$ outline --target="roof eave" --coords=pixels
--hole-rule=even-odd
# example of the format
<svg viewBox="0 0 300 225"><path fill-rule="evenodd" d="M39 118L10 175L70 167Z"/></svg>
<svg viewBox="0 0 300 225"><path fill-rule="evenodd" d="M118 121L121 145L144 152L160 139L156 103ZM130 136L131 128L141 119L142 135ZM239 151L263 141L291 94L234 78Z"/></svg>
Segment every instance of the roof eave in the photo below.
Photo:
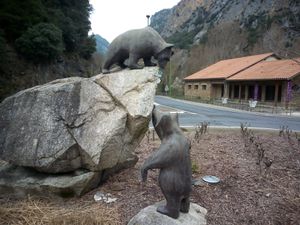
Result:
<svg viewBox="0 0 300 225"><path fill-rule="evenodd" d="M220 77L222 78L199 78L187 79L185 78L182 80L187 81L193 81L208 80L226 80L226 78L224 77Z"/></svg>
<svg viewBox="0 0 300 225"><path fill-rule="evenodd" d="M289 78L290 79L292 79L297 76L300 75L300 72L296 73Z"/></svg>
<svg viewBox="0 0 300 225"><path fill-rule="evenodd" d="M264 78L260 79L236 79L232 80L234 79L226 80L230 82L231 81L263 81L278 80L289 80L292 78Z"/></svg>

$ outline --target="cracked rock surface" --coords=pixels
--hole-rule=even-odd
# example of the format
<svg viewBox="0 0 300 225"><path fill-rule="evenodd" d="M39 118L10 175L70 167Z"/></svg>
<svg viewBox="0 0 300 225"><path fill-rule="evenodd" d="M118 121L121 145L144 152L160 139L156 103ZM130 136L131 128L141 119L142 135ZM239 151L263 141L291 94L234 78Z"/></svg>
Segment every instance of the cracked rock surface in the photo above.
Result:
<svg viewBox="0 0 300 225"><path fill-rule="evenodd" d="M40 172L54 174L72 172L79 169L85 169L89 171L107 173L135 164L137 160L134 150L147 130L154 101L157 79L154 75L157 73L157 68L147 68L140 70L124 70L106 75L101 74L90 78L82 78L74 77L52 81L44 85L34 87L20 92L4 100L0 106L0 158L14 165L34 168Z"/></svg>

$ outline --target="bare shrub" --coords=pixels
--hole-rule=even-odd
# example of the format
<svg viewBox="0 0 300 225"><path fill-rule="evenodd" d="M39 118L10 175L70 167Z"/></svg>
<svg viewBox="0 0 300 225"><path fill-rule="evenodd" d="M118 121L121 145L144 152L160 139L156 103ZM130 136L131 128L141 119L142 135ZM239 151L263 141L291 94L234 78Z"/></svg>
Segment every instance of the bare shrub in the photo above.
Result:
<svg viewBox="0 0 300 225"><path fill-rule="evenodd" d="M194 138L197 142L198 144L200 140L200 137L204 134L208 132L208 130L209 122L204 121L204 122L199 123L195 128L195 133Z"/></svg>
<svg viewBox="0 0 300 225"><path fill-rule="evenodd" d="M257 156L256 164L259 166L259 171L261 175L262 173L262 163L264 163L265 167L264 166L265 172L265 173L268 171L271 166L273 162L273 160L265 156L265 153L266 149L263 145L263 143L259 138L259 136L254 135L254 132L248 128L248 124L246 123L241 123L240 128L241 126L241 132L244 143L245 148L249 151L252 149L254 149L254 151ZM283 130L282 132L279 132L279 135L282 135Z"/></svg>

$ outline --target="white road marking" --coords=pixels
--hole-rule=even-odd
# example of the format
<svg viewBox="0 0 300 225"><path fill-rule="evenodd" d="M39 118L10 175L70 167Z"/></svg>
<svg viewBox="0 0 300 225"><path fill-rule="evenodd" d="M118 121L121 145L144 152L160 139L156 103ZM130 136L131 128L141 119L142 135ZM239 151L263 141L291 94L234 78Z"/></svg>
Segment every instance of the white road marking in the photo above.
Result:
<svg viewBox="0 0 300 225"><path fill-rule="evenodd" d="M162 105L158 103L154 102L154 105L159 106L160 106L160 105L170 109L176 110L174 111L169 111L169 113L175 114L173 113L184 114L185 113L194 115L198 113L195 113L187 111L176 111L180 109L178 109L173 107Z"/></svg>

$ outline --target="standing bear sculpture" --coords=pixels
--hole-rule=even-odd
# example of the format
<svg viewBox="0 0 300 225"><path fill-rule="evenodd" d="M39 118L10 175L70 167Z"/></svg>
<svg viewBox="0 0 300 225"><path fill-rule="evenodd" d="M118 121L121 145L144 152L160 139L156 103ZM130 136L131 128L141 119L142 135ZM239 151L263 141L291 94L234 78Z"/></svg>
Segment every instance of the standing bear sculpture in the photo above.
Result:
<svg viewBox="0 0 300 225"><path fill-rule="evenodd" d="M172 54L172 50L173 44L166 43L162 37L151 27L147 27L140 29L130 30L122 34L115 38L109 46L106 54L106 58L103 65L102 72L105 74L110 72L110 68L115 64L123 68L127 67L131 69L141 69L144 67L138 64L139 59L143 59L145 66L156 66L156 64L151 61L152 56L158 61L159 67L163 69L169 60ZM125 62L128 58L127 66L126 67Z"/></svg>
<svg viewBox="0 0 300 225"><path fill-rule="evenodd" d="M166 200L166 206L162 205L157 208L158 212L166 215L175 219L179 217L180 212L189 213L190 201L189 199L192 188L192 175L190 153L190 141L185 137L178 124L178 114L163 114L154 107L152 114L152 120L155 130L161 141L160 147L150 157L146 159L141 169L141 177L143 182L145 182L147 178L147 171L150 169L160 169L159 178L159 185Z"/></svg>

